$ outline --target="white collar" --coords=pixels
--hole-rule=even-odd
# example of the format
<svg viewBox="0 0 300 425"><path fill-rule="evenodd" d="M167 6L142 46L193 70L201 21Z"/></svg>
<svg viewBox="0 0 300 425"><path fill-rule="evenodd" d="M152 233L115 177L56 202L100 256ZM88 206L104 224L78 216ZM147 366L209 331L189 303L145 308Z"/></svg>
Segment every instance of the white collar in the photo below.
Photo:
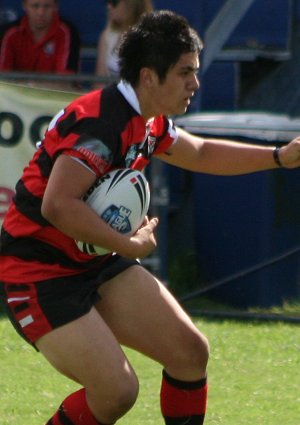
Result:
<svg viewBox="0 0 300 425"><path fill-rule="evenodd" d="M117 86L119 90L131 106L141 115L141 111L139 102L136 94L132 86L128 83L123 80L121 80L118 84Z"/></svg>

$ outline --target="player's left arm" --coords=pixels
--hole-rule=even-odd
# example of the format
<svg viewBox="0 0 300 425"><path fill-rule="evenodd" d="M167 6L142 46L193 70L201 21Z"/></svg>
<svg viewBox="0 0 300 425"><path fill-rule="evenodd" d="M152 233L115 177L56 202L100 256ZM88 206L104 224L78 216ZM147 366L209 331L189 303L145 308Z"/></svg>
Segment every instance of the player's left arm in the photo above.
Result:
<svg viewBox="0 0 300 425"><path fill-rule="evenodd" d="M193 171L221 175L234 175L243 174L270 169L278 168L279 166L274 159L274 152L275 146L267 146L237 142L223 139L203 138L195 136L181 129L178 129L178 141L165 153L159 155L159 158L172 165ZM300 166L300 137L293 140L287 145L281 147L278 153L280 162L284 168L295 168Z"/></svg>

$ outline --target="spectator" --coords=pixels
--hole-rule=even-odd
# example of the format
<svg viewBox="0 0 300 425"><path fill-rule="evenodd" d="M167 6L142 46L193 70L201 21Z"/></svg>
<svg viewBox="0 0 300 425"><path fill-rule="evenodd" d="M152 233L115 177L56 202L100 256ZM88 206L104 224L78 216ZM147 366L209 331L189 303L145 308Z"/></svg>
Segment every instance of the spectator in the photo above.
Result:
<svg viewBox="0 0 300 425"><path fill-rule="evenodd" d="M3 32L3 36L1 40L0 57L0 71L16 71L54 73L68 74L77 72L79 67L79 51L80 45L78 33L74 27L60 18L58 11L58 0L23 0L23 6L25 13L23 17L16 21L7 25Z"/></svg>
<svg viewBox="0 0 300 425"><path fill-rule="evenodd" d="M108 17L108 22L106 27L100 35L98 43L97 54L96 75L118 78L119 74L118 53L118 46L119 46L122 33L126 31L129 27L137 23L142 14L153 10L153 6L151 0L106 0Z"/></svg>

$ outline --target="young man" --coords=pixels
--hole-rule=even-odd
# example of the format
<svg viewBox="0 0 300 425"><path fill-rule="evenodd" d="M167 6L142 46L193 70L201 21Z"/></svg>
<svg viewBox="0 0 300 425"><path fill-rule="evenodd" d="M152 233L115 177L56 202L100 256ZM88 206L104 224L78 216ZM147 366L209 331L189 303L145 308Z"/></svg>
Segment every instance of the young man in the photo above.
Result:
<svg viewBox="0 0 300 425"><path fill-rule="evenodd" d="M149 219L135 235L128 237L116 232L105 223L82 201L82 197L97 179L109 170L119 167L144 168L153 155L170 164L194 171L224 175L246 173L279 167L274 160L274 148L196 137L175 127L167 116L184 113L199 84L197 76L201 41L183 18L169 11L157 11L144 16L140 23L128 31L123 39L120 50L121 82L78 98L57 115L51 123L42 144L17 185L16 195L3 224L0 279L10 318L21 335L38 349L58 371L81 384L82 388L65 399L47 425L112 425L134 405L138 391L138 380L120 345L128 346L159 362L163 368L161 392L161 409L166 425L199 425L204 423L207 393L206 370L209 349L207 340L164 286L134 259L147 256L156 246L154 232L159 219ZM288 168L300 167L300 138L276 152L275 158ZM117 254L93 257L79 251L74 240L80 240L107 248Z"/></svg>
<svg viewBox="0 0 300 425"><path fill-rule="evenodd" d="M0 61L0 71L18 71L56 73L74 73L78 71L79 65L79 37L77 31L68 24L59 18L57 0L23 0L23 6L25 14L20 20L8 25L1 38Z"/></svg>

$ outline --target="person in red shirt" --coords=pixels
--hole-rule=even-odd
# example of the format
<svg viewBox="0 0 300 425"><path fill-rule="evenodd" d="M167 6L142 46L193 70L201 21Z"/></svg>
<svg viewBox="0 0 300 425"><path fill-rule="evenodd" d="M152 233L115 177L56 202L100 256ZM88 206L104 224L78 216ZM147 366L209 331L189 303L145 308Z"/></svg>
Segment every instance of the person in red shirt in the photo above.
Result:
<svg viewBox="0 0 300 425"><path fill-rule="evenodd" d="M61 19L58 13L58 0L23 0L23 7L26 14L17 21L8 25L4 32L1 40L0 57L0 71L19 71L53 73L74 73L78 71L79 65L79 49L80 47L79 36L75 28Z"/></svg>

